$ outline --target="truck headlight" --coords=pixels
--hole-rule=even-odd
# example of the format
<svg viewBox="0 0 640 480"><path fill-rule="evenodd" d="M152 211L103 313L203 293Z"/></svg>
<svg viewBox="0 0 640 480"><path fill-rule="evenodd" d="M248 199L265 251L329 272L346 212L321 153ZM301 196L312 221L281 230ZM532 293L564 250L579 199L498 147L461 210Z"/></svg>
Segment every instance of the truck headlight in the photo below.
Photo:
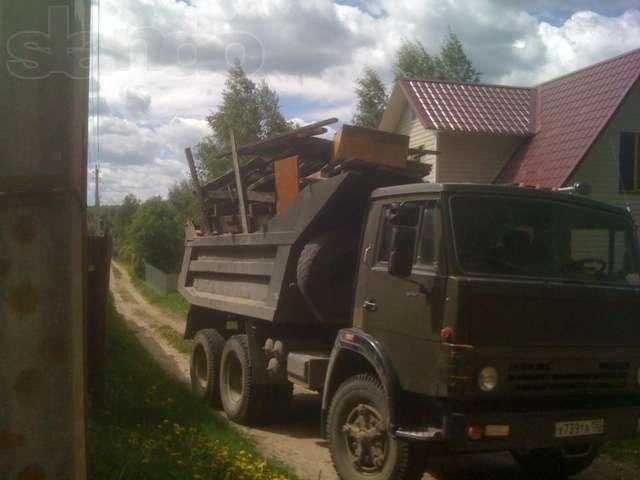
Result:
<svg viewBox="0 0 640 480"><path fill-rule="evenodd" d="M485 366L487 367L482 368L478 375L478 385L481 390L485 392L489 392L495 389L498 383L498 379L499 377L498 372L495 368L490 366Z"/></svg>

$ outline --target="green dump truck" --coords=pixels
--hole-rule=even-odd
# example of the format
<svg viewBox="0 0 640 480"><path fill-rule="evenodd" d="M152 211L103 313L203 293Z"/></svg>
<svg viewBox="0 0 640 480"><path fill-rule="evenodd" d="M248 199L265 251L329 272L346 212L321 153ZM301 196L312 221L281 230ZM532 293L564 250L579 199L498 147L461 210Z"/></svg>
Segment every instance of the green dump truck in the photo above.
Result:
<svg viewBox="0 0 640 480"><path fill-rule="evenodd" d="M304 188L293 202L255 233L188 236L179 290L191 304L185 337L194 340L191 368L193 391L205 400L220 403L231 419L242 424L278 417L291 399L293 382L322 393L322 420L335 466L342 479L419 479L429 455L509 450L524 468L549 476L575 474L590 465L604 441L635 436L640 426L640 277L638 243L632 218L625 210L572 194L509 186L414 184L389 175L367 175L346 171Z"/></svg>

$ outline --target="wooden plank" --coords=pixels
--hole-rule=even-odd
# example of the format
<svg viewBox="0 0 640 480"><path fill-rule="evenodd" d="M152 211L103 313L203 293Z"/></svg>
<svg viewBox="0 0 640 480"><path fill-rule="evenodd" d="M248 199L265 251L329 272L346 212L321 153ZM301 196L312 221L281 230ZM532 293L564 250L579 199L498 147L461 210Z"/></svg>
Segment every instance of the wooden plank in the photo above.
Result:
<svg viewBox="0 0 640 480"><path fill-rule="evenodd" d="M209 218L209 213L206 206L204 194L198 176L191 148L186 148L185 153L189 167L192 179L193 187L199 202L202 216L203 225L203 229L206 233L210 233L212 229Z"/></svg>
<svg viewBox="0 0 640 480"><path fill-rule="evenodd" d="M266 192L262 192L250 190L246 192L247 200L251 202L272 203L276 203L276 198L274 193ZM226 191L222 190L218 191L212 192L208 194L209 198L216 201L236 201L237 197L235 191Z"/></svg>
<svg viewBox="0 0 640 480"><path fill-rule="evenodd" d="M282 211L295 199L299 192L299 183L298 156L293 156L288 158L276 161L274 165L275 172L276 194L276 210L279 214Z"/></svg>
<svg viewBox="0 0 640 480"><path fill-rule="evenodd" d="M232 153L232 157L235 174L236 184L236 189L238 197L239 209L243 233L247 233L249 232L246 208L246 194L243 182L236 146L234 133L232 129L230 132L230 140Z"/></svg>
<svg viewBox="0 0 640 480"><path fill-rule="evenodd" d="M290 143L292 139L301 138L322 134L327 131L322 129L322 127L338 122L338 118L330 118L325 120L304 126L289 132L272 137L263 141L258 142L242 146L237 149L238 154L259 154L262 150L267 149L281 145ZM218 155L217 158L227 157L231 152L225 152Z"/></svg>
<svg viewBox="0 0 640 480"><path fill-rule="evenodd" d="M409 149L409 137L407 136L373 129L348 125L344 125L342 129L335 137L333 162L348 160L358 160L400 169L405 168Z"/></svg>

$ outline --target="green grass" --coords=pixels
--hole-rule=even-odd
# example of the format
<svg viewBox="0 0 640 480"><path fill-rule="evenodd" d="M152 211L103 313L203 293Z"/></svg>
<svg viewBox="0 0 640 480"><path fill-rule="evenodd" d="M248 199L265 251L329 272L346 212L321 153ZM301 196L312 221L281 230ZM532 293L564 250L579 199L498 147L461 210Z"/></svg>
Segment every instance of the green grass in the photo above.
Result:
<svg viewBox="0 0 640 480"><path fill-rule="evenodd" d="M166 341L174 348L181 353L186 354L190 354L192 347L192 342L184 339L183 336L174 329L169 326L165 325L155 325L154 329L159 332Z"/></svg>
<svg viewBox="0 0 640 480"><path fill-rule="evenodd" d="M640 436L633 439L622 441L611 442L605 445L604 452L611 458L621 462L633 464L640 467Z"/></svg>
<svg viewBox="0 0 640 480"><path fill-rule="evenodd" d="M89 455L91 480L185 480L189 479L226 480L241 478L248 480L279 480L293 477L282 467L266 461L256 454L252 444L220 417L190 394L186 387L168 376L154 361L129 330L110 302L108 308L107 356L108 360L106 386L103 400L92 405L89 422Z"/></svg>
<svg viewBox="0 0 640 480"><path fill-rule="evenodd" d="M153 288L149 283L135 275L131 269L128 269L133 284L150 303L171 314L182 317L186 317L189 309L189 304L177 291L166 293L162 293Z"/></svg>

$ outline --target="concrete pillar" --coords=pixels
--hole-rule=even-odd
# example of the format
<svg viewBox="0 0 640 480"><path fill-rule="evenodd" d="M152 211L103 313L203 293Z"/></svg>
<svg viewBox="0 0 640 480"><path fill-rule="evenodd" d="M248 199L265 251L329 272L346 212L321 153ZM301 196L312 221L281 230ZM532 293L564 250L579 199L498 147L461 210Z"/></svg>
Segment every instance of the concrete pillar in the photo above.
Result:
<svg viewBox="0 0 640 480"><path fill-rule="evenodd" d="M0 0L0 480L82 480L86 477L84 340L86 229L85 219L88 64L89 0Z"/></svg>

